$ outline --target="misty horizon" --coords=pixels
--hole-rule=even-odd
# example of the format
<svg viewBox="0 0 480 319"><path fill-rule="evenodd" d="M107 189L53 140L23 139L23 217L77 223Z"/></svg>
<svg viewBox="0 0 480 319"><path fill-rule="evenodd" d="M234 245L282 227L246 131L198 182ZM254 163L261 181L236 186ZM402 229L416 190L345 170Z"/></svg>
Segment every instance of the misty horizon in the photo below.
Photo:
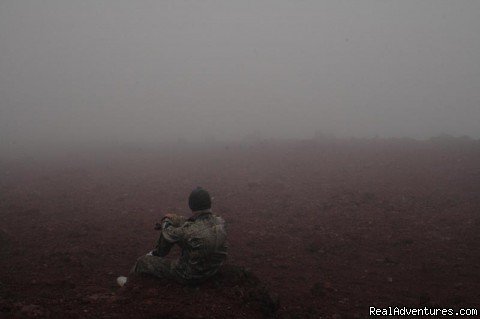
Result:
<svg viewBox="0 0 480 319"><path fill-rule="evenodd" d="M265 138L312 138L317 130L336 137L407 137L424 139L442 134L480 138L480 46L479 23L480 1L364 1L265 1L218 2L86 1L1 1L0 9L0 145L8 150L9 145L30 146L100 142L131 143L220 140L238 140L256 134Z"/></svg>

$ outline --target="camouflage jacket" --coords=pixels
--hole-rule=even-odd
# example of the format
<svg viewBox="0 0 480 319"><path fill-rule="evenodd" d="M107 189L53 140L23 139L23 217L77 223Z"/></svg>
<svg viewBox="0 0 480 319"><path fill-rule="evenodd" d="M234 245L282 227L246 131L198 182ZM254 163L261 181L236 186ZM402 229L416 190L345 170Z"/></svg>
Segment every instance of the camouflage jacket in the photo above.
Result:
<svg viewBox="0 0 480 319"><path fill-rule="evenodd" d="M222 218L214 215L209 210L197 212L190 218L186 220L183 217L175 215L167 215L162 222L161 235L153 255L162 256L167 255L171 248L176 243L181 247L182 253L180 258L173 263L174 267L173 272L182 279L188 281L201 281L215 274L219 268L225 261L227 253L225 222Z"/></svg>

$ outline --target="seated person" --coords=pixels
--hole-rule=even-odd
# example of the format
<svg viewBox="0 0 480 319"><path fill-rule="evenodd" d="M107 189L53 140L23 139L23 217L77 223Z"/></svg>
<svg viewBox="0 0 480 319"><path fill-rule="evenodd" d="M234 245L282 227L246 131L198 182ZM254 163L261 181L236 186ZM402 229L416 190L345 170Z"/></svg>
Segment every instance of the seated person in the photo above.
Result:
<svg viewBox="0 0 480 319"><path fill-rule="evenodd" d="M207 279L216 273L226 260L227 252L225 222L221 217L212 214L211 207L211 199L209 193L198 186L189 196L189 206L192 211L192 216L186 220L183 216L172 214L167 214L158 225L161 232L156 248L146 255L139 258L130 272L135 275L146 274L175 280L183 284L197 284ZM181 258L172 261L162 257L167 255L175 243L181 247ZM118 277L123 279L125 284L126 277ZM120 279L119 284L123 285Z"/></svg>

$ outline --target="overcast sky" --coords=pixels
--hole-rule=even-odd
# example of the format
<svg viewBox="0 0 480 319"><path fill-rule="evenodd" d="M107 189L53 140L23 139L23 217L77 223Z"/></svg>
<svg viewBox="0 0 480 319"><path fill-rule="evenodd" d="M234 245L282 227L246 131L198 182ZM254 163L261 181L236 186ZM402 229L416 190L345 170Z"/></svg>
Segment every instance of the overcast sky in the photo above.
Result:
<svg viewBox="0 0 480 319"><path fill-rule="evenodd" d="M267 137L311 137L317 129L340 136L406 136L423 138L442 133L480 137L480 1L403 0L261 1L146 1L0 0L0 135L3 143L36 144L48 141L162 141L183 138L192 140L209 136L220 138L238 138L257 130Z"/></svg>

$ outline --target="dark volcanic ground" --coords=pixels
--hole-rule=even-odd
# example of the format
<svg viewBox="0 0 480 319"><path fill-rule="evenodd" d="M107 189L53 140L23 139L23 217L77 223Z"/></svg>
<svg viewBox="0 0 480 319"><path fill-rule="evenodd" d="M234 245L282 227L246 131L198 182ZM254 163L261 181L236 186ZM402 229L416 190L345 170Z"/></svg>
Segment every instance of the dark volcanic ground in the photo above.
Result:
<svg viewBox="0 0 480 319"><path fill-rule="evenodd" d="M404 140L344 140L340 141L266 142L251 146L230 145L196 149L154 151L150 149L71 152L45 159L27 157L0 160L0 317L105 318L257 318L277 316L281 318L320 318L366 317L370 306L480 307L480 142L439 143ZM137 257L151 250L158 234L152 227L167 212L188 214L186 197L197 184L208 189L214 197L214 211L224 217L228 224L230 254L227 265L215 279L199 287L182 287L176 284L147 278L134 280L121 290L115 283L116 276L126 275Z"/></svg>

